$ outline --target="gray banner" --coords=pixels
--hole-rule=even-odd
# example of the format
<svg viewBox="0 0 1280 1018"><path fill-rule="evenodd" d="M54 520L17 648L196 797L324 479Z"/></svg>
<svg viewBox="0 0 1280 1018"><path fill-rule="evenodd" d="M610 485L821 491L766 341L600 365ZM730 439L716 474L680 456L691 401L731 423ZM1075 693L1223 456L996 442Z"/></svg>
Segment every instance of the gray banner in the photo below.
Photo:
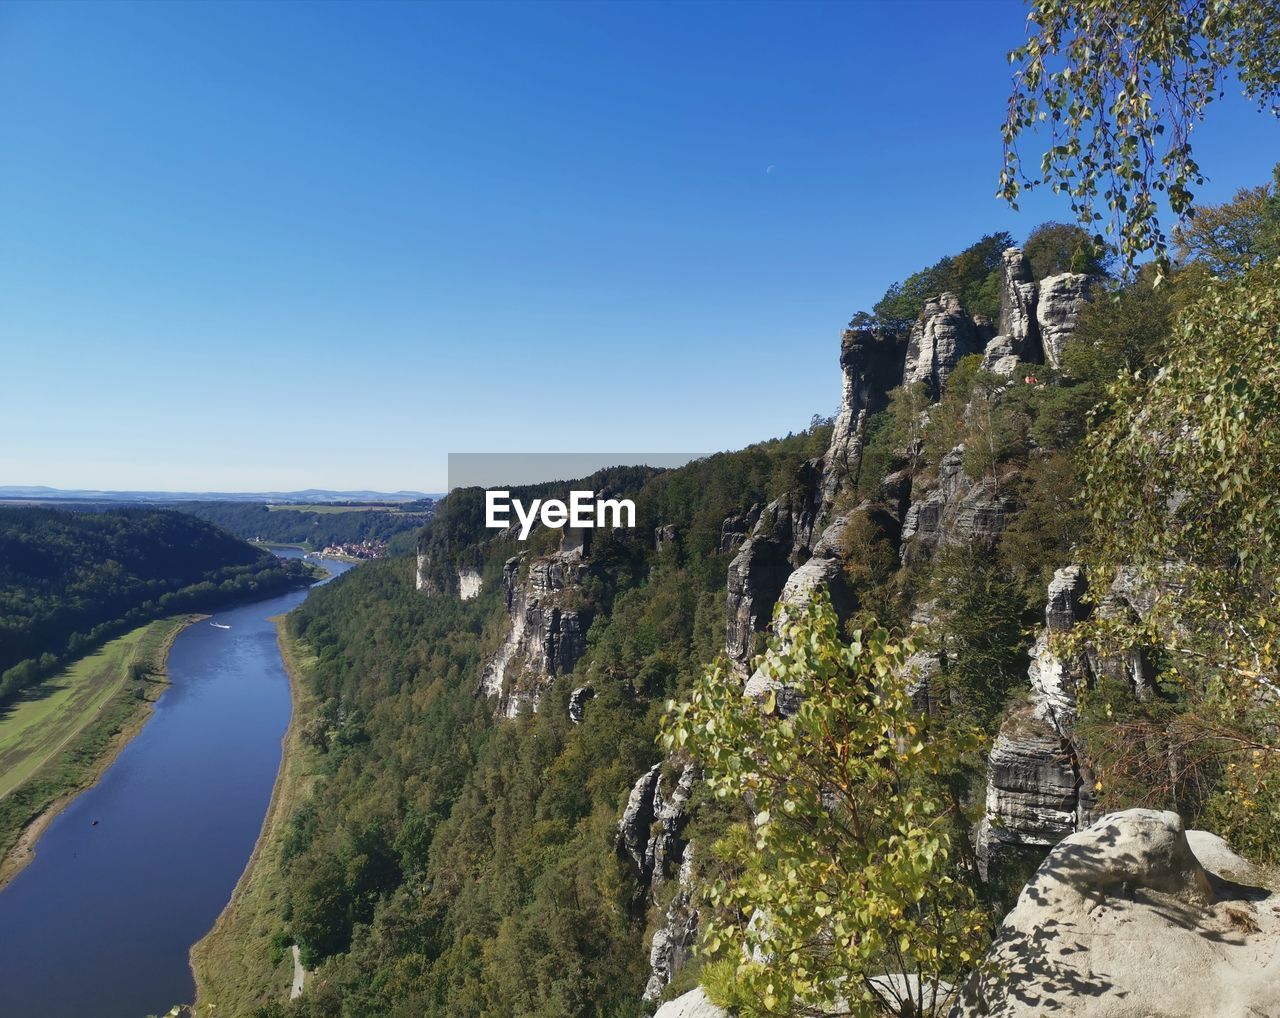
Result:
<svg viewBox="0 0 1280 1018"><path fill-rule="evenodd" d="M504 488L548 482L564 482L584 478L603 468L619 466L646 466L660 468L674 468L703 457L706 453L449 453L448 458L448 491L461 487Z"/></svg>

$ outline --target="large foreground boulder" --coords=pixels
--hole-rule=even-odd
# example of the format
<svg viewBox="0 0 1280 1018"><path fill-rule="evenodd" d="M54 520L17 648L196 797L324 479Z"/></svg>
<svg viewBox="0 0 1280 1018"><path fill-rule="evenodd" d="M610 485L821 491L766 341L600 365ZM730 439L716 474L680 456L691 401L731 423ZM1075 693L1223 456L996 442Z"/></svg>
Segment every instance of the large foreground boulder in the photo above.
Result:
<svg viewBox="0 0 1280 1018"><path fill-rule="evenodd" d="M1026 1018L1049 1014L1070 1018L1199 1018L1210 1016L1280 1016L1280 896L1254 882L1257 874L1219 839L1201 832L1185 832L1178 814L1134 808L1109 815L1059 842L1021 893L988 956L993 970L972 979L954 1014Z"/></svg>
<svg viewBox="0 0 1280 1018"><path fill-rule="evenodd" d="M702 989L697 988L662 1005L653 1018L729 1018L728 1012L710 1001Z"/></svg>

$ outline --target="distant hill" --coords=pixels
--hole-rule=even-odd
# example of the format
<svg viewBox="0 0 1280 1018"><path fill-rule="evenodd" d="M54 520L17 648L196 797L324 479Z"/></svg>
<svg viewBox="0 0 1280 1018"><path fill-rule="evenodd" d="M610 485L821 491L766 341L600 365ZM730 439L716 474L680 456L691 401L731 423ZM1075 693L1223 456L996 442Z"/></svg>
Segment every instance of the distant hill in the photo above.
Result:
<svg viewBox="0 0 1280 1018"><path fill-rule="evenodd" d="M197 492L119 491L87 489L61 489L44 486L0 486L0 501L100 501L126 503L166 503L184 501L286 502L307 504L376 502L381 503L400 503L443 497L417 491L402 490L388 493L369 490L339 491L324 489L310 489L286 492Z"/></svg>
<svg viewBox="0 0 1280 1018"><path fill-rule="evenodd" d="M97 512L69 512L54 508L0 507L0 706L74 656L118 633L150 619L184 611L204 610L249 597L264 596L312 582L312 573L302 562L280 560L209 523L179 512L134 508Z"/></svg>
<svg viewBox="0 0 1280 1018"><path fill-rule="evenodd" d="M268 543L302 545L314 551L332 545L390 542L401 537L391 550L409 552L413 547L413 534L433 517L434 501L425 499L391 504L359 503L341 505L312 503L270 504L239 501L190 501L172 503L175 509L215 524L246 540L260 540Z"/></svg>

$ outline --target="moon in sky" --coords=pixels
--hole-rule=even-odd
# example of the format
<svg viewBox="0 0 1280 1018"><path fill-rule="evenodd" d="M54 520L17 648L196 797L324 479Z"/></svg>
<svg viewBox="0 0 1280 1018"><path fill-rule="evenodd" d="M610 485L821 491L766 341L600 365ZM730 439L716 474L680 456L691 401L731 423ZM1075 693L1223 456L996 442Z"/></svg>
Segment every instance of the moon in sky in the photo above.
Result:
<svg viewBox="0 0 1280 1018"><path fill-rule="evenodd" d="M771 164L767 166L765 171L766 175L772 175L775 169L775 165Z"/></svg>

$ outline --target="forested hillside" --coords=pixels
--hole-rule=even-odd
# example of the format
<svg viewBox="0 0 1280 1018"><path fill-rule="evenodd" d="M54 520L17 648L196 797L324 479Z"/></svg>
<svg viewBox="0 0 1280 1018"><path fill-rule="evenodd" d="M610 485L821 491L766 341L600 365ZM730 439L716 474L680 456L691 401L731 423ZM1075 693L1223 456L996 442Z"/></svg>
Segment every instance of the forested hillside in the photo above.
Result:
<svg viewBox="0 0 1280 1018"><path fill-rule="evenodd" d="M59 663L146 619L185 610L197 610L310 582L313 575L303 563L282 561L212 525L178 513L157 510L127 509L89 513L39 508L0 508L0 704L54 669Z"/></svg>
<svg viewBox="0 0 1280 1018"><path fill-rule="evenodd" d="M635 775L660 760L654 737L661 703L711 661L722 646L725 578L732 551L721 541L724 518L747 512L826 444L830 426L822 423L809 432L665 473L626 470L580 483L635 493L638 528L599 533L590 553L598 578L577 592L579 609L596 612L584 655L571 672L545 684L537 712L495 725L493 701L476 694L482 670L501 642L504 624L503 565L515 542L498 540L480 559L485 583L478 597L425 596L415 589L411 564L403 560L370 564L315 592L289 623L320 659L308 680L325 705L313 746L327 776L293 820L283 879L292 892L280 926L302 946L305 963L319 971L291 1011L304 1014L641 1014L639 994L648 970L639 946L646 919L639 886L614 846L617 821ZM468 499L450 499L430 529L465 531ZM591 684L597 693L585 707L590 724L573 724L567 707L572 691ZM654 527L677 518L688 540L655 550Z"/></svg>
<svg viewBox="0 0 1280 1018"><path fill-rule="evenodd" d="M311 550L319 550L330 545L370 542L390 542L398 536L416 532L432 515L432 502L408 503L391 508L286 505L276 506L261 503L192 501L174 505L176 510L218 525L245 540L260 540L268 543L301 545Z"/></svg>

